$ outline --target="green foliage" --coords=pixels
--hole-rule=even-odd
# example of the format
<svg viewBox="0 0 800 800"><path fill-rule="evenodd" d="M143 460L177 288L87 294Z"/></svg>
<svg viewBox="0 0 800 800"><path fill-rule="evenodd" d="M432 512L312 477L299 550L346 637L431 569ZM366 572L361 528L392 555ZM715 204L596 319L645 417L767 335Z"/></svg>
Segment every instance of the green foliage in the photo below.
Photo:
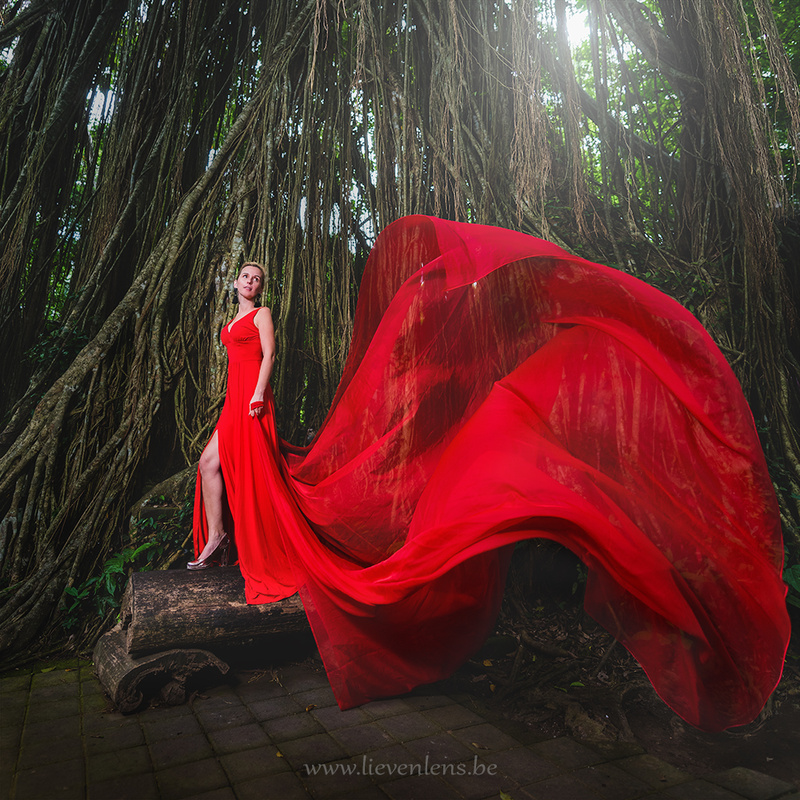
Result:
<svg viewBox="0 0 800 800"><path fill-rule="evenodd" d="M787 603L800 609L800 564L794 564L784 571L784 580L788 586Z"/></svg>
<svg viewBox="0 0 800 800"><path fill-rule="evenodd" d="M64 615L62 626L67 630L75 630L86 617L98 616L104 618L115 609L119 608L128 577L132 572L153 570L176 550L182 549L191 523L192 501L188 499L181 507L165 517L142 516L134 521L130 545L104 562L98 574L90 577L78 586L68 587L64 592L62 607Z"/></svg>
<svg viewBox="0 0 800 800"><path fill-rule="evenodd" d="M85 345L89 341L89 337L82 331L73 331L68 333L66 337L62 337L61 329L56 324L50 324L32 347L28 349L25 354L29 361L38 364L57 361L65 367L69 365L77 354Z"/></svg>
<svg viewBox="0 0 800 800"><path fill-rule="evenodd" d="M64 593L64 605L65 619L62 626L69 631L78 624L82 612L91 609L101 617L105 617L111 610L119 607L121 595L129 569L133 569L141 556L146 554L156 546L155 542L149 542L137 547L130 547L113 556L103 564L100 574L92 577L77 587L68 587ZM150 568L146 562L141 569L146 570Z"/></svg>

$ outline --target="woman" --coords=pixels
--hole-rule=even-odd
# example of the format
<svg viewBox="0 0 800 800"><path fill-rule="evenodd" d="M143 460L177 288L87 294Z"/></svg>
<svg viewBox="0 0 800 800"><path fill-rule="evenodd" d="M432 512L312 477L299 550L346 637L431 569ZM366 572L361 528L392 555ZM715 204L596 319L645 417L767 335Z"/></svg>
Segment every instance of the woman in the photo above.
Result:
<svg viewBox="0 0 800 800"><path fill-rule="evenodd" d="M573 550L588 567L585 609L636 656L664 700L690 723L711 731L752 721L779 680L790 631L781 576L783 551L777 504L750 411L731 368L698 321L677 302L631 276L574 256L552 244L514 231L418 216L397 220L379 236L364 271L348 357L330 411L310 447L295 449L277 440L268 381L274 348L268 316L257 317L253 271L236 279L244 306L223 333L231 361L225 407L201 469L195 520L200 564L213 560L225 545L217 504L222 472L248 603L269 602L299 591L338 703L345 708L446 677L480 645L495 623L513 544L531 537L549 538Z"/></svg>
<svg viewBox="0 0 800 800"><path fill-rule="evenodd" d="M265 463L277 468L278 442L275 426L273 394L269 383L275 361L275 336L270 309L258 306L266 274L260 264L249 262L243 265L233 285L234 301L239 306L236 315L221 331L221 340L228 350L228 377L225 401L217 426L199 461L195 511L195 548L200 556L186 565L189 570L200 570L219 564L227 564L232 547L231 536L235 530L235 544L240 566L251 586L266 578L271 585L262 601L288 596L296 591L276 527L268 529L264 524L271 514L269 493L262 490ZM253 461L262 463L261 469L254 470Z"/></svg>

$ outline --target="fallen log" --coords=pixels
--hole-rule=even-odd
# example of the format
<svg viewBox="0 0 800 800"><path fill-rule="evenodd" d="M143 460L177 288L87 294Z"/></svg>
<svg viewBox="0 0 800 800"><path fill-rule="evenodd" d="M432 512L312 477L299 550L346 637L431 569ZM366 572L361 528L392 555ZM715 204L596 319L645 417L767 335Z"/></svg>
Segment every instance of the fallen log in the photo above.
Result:
<svg viewBox="0 0 800 800"><path fill-rule="evenodd" d="M247 605L244 594L244 581L237 566L202 571L172 570L134 573L129 580L123 600L119 625L99 639L94 652L95 671L115 707L124 714L136 711L155 699L173 705L185 702L187 681L203 672L209 680L225 675L230 667L218 656L231 648L273 644L280 634L308 632L310 628L298 594L271 604Z"/></svg>
<svg viewBox="0 0 800 800"><path fill-rule="evenodd" d="M298 594L270 604L247 605L244 594L244 581L237 566L200 571L172 570L135 573L131 576L122 602L121 625L125 633L127 654L135 657L164 650L188 647L214 650L224 646L244 644L278 633L306 631L310 628Z"/></svg>
<svg viewBox="0 0 800 800"><path fill-rule="evenodd" d="M178 705L186 701L187 683L194 677L204 672L219 678L229 671L228 665L210 652L199 649L169 650L139 658L133 658L126 652L124 631L114 630L102 636L95 647L94 660L96 674L116 709L123 713L132 713L143 707L155 698L169 705Z"/></svg>

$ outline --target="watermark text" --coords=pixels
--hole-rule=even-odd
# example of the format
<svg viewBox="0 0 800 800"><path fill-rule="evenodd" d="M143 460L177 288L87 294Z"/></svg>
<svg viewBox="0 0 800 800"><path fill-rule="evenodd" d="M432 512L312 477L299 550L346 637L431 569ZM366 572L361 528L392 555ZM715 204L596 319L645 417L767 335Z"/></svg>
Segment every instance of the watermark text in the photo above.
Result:
<svg viewBox="0 0 800 800"><path fill-rule="evenodd" d="M376 761L365 754L360 761L311 764L303 765L307 775L366 775L378 777L404 777L416 775L459 776L497 775L497 764L480 762L475 755L472 763L466 762L452 763L432 762L427 754L424 762L410 763L391 763Z"/></svg>

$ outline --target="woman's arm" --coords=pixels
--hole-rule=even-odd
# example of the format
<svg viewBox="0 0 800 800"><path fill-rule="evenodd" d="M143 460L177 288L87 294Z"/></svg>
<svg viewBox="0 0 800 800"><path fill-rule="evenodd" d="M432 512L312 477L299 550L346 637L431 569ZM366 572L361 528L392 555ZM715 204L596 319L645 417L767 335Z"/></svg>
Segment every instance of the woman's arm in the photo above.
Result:
<svg viewBox="0 0 800 800"><path fill-rule="evenodd" d="M260 416L263 412L263 405L265 393L271 376L275 357L275 343L274 328L270 310L263 306L257 312L254 318L254 323L259 331L262 354L262 360L257 382L250 406L250 416ZM261 403L254 408L253 404Z"/></svg>

